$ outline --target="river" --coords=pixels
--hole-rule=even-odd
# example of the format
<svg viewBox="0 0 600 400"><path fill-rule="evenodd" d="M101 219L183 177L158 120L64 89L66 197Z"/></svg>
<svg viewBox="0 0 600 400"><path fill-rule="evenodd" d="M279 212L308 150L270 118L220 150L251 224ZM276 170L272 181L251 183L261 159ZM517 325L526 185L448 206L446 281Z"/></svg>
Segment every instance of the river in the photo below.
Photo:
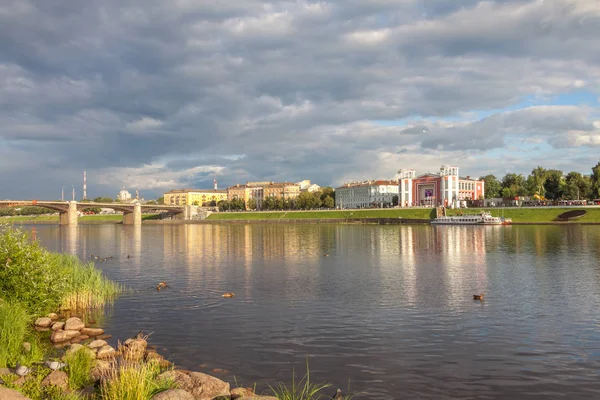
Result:
<svg viewBox="0 0 600 400"><path fill-rule="evenodd" d="M102 325L115 338L127 338L141 330L152 333L148 341L179 366L209 373L236 385L267 387L281 381L289 384L294 370L300 378L309 366L313 382L330 382L336 387L361 393L354 399L505 399L600 398L600 228L592 226L435 226L295 225L222 225L151 225L140 227L117 225L83 225L73 228L53 226L26 226L47 248L88 258L93 254L114 258L96 265L110 277L132 289L108 310ZM154 288L159 281L166 281L170 287L159 292ZM486 292L484 302L473 301L474 293ZM234 299L221 298L223 292L235 292ZM211 372L216 367L226 372Z"/></svg>

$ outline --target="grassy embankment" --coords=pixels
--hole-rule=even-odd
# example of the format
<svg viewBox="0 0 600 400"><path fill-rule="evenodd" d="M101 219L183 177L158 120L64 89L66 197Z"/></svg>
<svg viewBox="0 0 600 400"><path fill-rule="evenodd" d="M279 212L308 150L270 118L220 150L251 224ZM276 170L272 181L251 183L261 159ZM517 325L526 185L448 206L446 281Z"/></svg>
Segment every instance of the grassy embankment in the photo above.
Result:
<svg viewBox="0 0 600 400"><path fill-rule="evenodd" d="M298 219L328 219L332 220L354 218L394 218L417 219L429 219L433 217L432 209L387 209L383 210L302 211L256 212L234 212L214 213L209 216L208 220L275 220ZM527 223L553 222L558 215L574 208L540 208L522 208L484 209L489 211L495 216L503 216L512 220L517 223ZM586 208L587 214L573 222L582 223L600 223L600 208ZM481 209L447 209L448 215L455 215L459 213L472 214L478 213Z"/></svg>
<svg viewBox="0 0 600 400"><path fill-rule="evenodd" d="M13 216L0 218L0 222L9 223L28 223L51 222L59 223L59 215L39 215L41 216L32 215L30 216ZM123 216L119 214L105 214L101 215L85 215L77 219L80 222L112 222L116 223L122 221ZM157 214L142 214L142 220L151 220L156 219L160 216Z"/></svg>
<svg viewBox="0 0 600 400"><path fill-rule="evenodd" d="M0 225L0 368L15 367L19 364L30 367L46 359L50 352L49 346L33 328L33 321L46 313L63 309L80 310L102 306L116 297L123 290L120 285L105 278L99 270L95 269L93 263L84 263L75 256L49 252L37 242L31 240L27 234L5 225ZM29 380L17 389L32 399L63 399L76 397L63 393L52 387L44 388L40 385L41 380L50 371L46 368L41 367L34 369ZM11 387L11 377L5 376L3 378Z"/></svg>

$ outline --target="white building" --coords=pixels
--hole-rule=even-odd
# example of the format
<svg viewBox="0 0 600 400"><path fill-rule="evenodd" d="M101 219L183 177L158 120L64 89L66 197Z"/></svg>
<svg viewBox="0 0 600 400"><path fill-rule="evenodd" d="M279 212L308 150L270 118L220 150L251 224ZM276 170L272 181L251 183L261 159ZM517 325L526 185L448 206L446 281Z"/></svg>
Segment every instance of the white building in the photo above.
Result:
<svg viewBox="0 0 600 400"><path fill-rule="evenodd" d="M369 181L348 183L340 187L335 189L335 202L336 208L344 209L355 208L388 207L393 205L394 196L398 196L399 188L397 181L389 181L380 180L376 181Z"/></svg>
<svg viewBox="0 0 600 400"><path fill-rule="evenodd" d="M123 187L117 196L117 201L122 202L130 202L132 198L131 194Z"/></svg>
<svg viewBox="0 0 600 400"><path fill-rule="evenodd" d="M294 183L299 186L301 191L307 191L313 193L318 191L322 188L319 185L315 184L311 184L311 180L304 180L302 181Z"/></svg>

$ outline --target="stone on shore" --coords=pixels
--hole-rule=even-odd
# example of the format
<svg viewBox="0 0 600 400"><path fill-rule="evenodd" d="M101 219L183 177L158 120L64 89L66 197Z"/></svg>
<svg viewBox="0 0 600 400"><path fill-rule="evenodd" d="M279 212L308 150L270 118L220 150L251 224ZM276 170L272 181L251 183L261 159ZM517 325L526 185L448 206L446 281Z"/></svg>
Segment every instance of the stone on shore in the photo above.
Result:
<svg viewBox="0 0 600 400"><path fill-rule="evenodd" d="M46 316L49 318L54 321L58 319L59 319L59 318L58 314L54 313L50 313Z"/></svg>
<svg viewBox="0 0 600 400"><path fill-rule="evenodd" d="M51 326L53 322L51 318L45 317L39 317L35 322L35 326L38 327L43 328L47 328Z"/></svg>
<svg viewBox="0 0 600 400"><path fill-rule="evenodd" d="M67 319L65 323L65 330L74 330L79 331L84 328L85 328L85 324L82 322L80 318L76 317L72 317L68 319Z"/></svg>
<svg viewBox="0 0 600 400"><path fill-rule="evenodd" d="M108 345L108 344L105 340L101 340L97 339L88 344L88 347L92 349L99 348Z"/></svg>
<svg viewBox="0 0 600 400"><path fill-rule="evenodd" d="M54 343L62 342L68 340L69 340L79 335L79 331L77 330L57 330L52 333L51 340Z"/></svg>
<svg viewBox="0 0 600 400"><path fill-rule="evenodd" d="M41 386L55 386L63 390L68 388L68 381L69 379L67 374L62 371L57 370L53 371L41 381Z"/></svg>
<svg viewBox="0 0 600 400"><path fill-rule="evenodd" d="M219 379L203 373L183 370L173 370L171 371L167 371L158 376L159 378L172 379L178 386L178 387L192 394L196 400L212 400L216 397L222 396L229 399L230 393L230 384Z"/></svg>
<svg viewBox="0 0 600 400"><path fill-rule="evenodd" d="M82 335L86 335L90 337L95 337L104 334L104 330L100 328L84 328L80 331Z"/></svg>
<svg viewBox="0 0 600 400"><path fill-rule="evenodd" d="M131 341L127 345L121 348L124 360L135 361L139 361L143 359L146 351L147 345L147 341L143 339L135 339Z"/></svg>
<svg viewBox="0 0 600 400"><path fill-rule="evenodd" d="M239 387L237 388L231 389L231 392L230 392L232 400L239 399L243 399L244 397L248 397L255 396L255 394L252 389L248 388Z"/></svg>
<svg viewBox="0 0 600 400"><path fill-rule="evenodd" d="M164 391L152 397L152 400L195 400L196 398L195 396L181 389L169 389L171 390Z"/></svg>
<svg viewBox="0 0 600 400"><path fill-rule="evenodd" d="M115 357L116 355L116 351L113 347L109 345L106 345L99 348L96 354L97 359L110 359Z"/></svg>
<svg viewBox="0 0 600 400"><path fill-rule="evenodd" d="M18 391L0 386L0 399L5 400L30 400L29 398L24 396L20 393Z"/></svg>
<svg viewBox="0 0 600 400"><path fill-rule="evenodd" d="M113 335L107 334L102 334L104 335L97 336L96 339L103 340L107 340L113 337L111 336Z"/></svg>
<svg viewBox="0 0 600 400"><path fill-rule="evenodd" d="M65 325L65 322L54 322L52 326L52 330L55 331L61 329L59 330L63 330Z"/></svg>
<svg viewBox="0 0 600 400"><path fill-rule="evenodd" d="M90 372L90 375L94 381L100 381L109 374L111 369L114 364L109 361L97 360L94 367Z"/></svg>

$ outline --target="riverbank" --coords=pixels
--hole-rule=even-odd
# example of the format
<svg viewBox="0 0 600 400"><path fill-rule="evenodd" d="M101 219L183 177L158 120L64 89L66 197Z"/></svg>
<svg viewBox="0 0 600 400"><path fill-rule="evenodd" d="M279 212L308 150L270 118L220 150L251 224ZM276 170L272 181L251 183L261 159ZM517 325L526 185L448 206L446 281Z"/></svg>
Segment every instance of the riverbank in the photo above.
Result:
<svg viewBox="0 0 600 400"><path fill-rule="evenodd" d="M370 223L378 224L427 223L435 217L435 209L426 208L418 209L353 210L317 211L244 212L224 212L211 214L203 223L235 222L248 223L259 221L265 223L279 222L284 223ZM575 209L571 207L551 208L535 207L537 208L519 208L485 209L495 216L501 216L512 219L513 223L520 224L600 224L600 207L585 207L586 214L579 219L572 221L556 221L557 217L564 212ZM482 209L447 209L447 215L470 214L479 213Z"/></svg>

